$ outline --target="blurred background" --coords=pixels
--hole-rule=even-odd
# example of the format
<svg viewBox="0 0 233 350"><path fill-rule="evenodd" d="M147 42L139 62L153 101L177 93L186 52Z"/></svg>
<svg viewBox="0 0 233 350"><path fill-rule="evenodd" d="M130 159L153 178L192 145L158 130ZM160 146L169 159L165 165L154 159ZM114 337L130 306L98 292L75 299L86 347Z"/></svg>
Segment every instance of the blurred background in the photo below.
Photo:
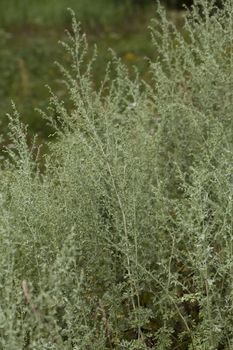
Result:
<svg viewBox="0 0 233 350"><path fill-rule="evenodd" d="M70 27L71 18L67 8L71 8L75 11L77 18L81 21L83 29L87 34L91 49L96 42L98 49L98 55L94 71L94 80L97 85L103 75L107 62L110 57L109 46L115 51L129 67L137 66L143 79L147 79L147 61L145 57L153 58L155 53L150 41L150 34L148 28L151 19L156 12L156 2L151 0L24 0L0 0L0 90L1 132L6 134L7 126L7 120L6 113L11 111L11 99L15 102L23 120L29 125L29 133L38 133L40 141L47 138L51 131L39 114L35 110L35 106L44 109L48 103L49 92L45 85L49 84L58 95L65 99L65 93L57 67L53 64L55 60L65 64L69 58L58 43L59 40L66 40L65 29ZM192 0L165 0L161 2L168 8L168 13L179 25L182 20L183 2L187 6L191 6Z"/></svg>

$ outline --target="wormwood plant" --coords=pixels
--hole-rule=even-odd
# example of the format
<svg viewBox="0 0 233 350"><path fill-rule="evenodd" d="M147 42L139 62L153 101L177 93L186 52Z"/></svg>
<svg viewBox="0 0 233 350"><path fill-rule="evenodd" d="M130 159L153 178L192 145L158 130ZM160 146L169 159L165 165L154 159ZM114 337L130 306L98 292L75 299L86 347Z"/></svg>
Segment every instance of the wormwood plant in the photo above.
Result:
<svg viewBox="0 0 233 350"><path fill-rule="evenodd" d="M181 34L167 18L164 9L159 5L151 29L156 58L150 65L151 83L144 83L136 74L132 79L123 63L114 54L98 91L93 87L92 72L95 56L89 61L87 41L74 17L68 43L63 44L73 61L69 69L61 67L70 102L65 104L52 92L48 110L42 114L54 129L56 140L50 143L42 171L35 140L32 146L28 146L26 131L14 107L9 123L10 136L12 143L1 169L0 216L0 349L6 350L51 349L62 350L145 349L168 350L229 350L233 348L233 294L232 187L233 125L232 111L233 103L233 9L231 0L226 0L223 9L216 9L213 1L198 0L187 14ZM114 72L114 79L110 79L110 72Z"/></svg>

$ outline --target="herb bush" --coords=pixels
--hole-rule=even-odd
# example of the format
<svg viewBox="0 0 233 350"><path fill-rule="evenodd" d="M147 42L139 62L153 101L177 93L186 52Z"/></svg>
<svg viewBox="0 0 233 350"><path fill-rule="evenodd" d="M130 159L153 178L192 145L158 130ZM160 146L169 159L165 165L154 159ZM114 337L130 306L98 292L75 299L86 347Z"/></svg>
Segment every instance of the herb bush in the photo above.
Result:
<svg viewBox="0 0 233 350"><path fill-rule="evenodd" d="M105 349L208 350L233 349L233 312L232 295L233 271L232 208L233 188L232 184L233 128L232 108L233 104L233 56L232 52L233 12L231 0L227 1L222 9L216 9L211 1L198 0L187 14L181 34L167 18L164 9L159 6L150 30L157 57L150 64L151 83L144 82L137 75L131 77L123 63L113 54L100 88L97 92L92 85L92 69L96 55L87 63L88 45L73 16L73 31L69 36L69 44L63 44L73 60L68 70L61 66L70 101L67 106L52 92L48 110L42 113L54 129L56 140L48 145L49 149L42 166L36 141L29 147L26 129L21 123L15 106L9 120L9 135L12 141L1 168L0 219L0 350L50 349L101 350ZM110 78L110 71L115 73L114 79Z"/></svg>

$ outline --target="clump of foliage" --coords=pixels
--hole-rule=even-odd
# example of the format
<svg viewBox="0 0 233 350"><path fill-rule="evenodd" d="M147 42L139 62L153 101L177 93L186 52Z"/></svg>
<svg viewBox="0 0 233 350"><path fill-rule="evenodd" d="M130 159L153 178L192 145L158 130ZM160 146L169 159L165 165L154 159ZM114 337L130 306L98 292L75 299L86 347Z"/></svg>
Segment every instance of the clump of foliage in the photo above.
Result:
<svg viewBox="0 0 233 350"><path fill-rule="evenodd" d="M101 350L105 349L208 350L233 349L233 307L232 303L233 269L232 211L233 123L232 113L233 99L233 55L232 51L233 11L231 0L226 1L223 9L216 9L211 1L198 0L187 14L182 35L167 18L161 6L151 27L152 39L157 55L155 61L150 63L151 84L141 81L136 71L134 78L130 77L125 66L114 54L100 88L96 91L92 83L92 68L96 57L87 63L88 44L74 18L69 44L64 45L73 60L69 70L61 67L70 100L68 108L52 91L49 108L43 115L55 130L56 142L51 142L42 169L35 140L32 146L28 145L25 127L21 123L15 108L9 123L11 143L1 169L0 216L0 349L8 350L47 349ZM111 70L115 72L115 79L109 78Z"/></svg>

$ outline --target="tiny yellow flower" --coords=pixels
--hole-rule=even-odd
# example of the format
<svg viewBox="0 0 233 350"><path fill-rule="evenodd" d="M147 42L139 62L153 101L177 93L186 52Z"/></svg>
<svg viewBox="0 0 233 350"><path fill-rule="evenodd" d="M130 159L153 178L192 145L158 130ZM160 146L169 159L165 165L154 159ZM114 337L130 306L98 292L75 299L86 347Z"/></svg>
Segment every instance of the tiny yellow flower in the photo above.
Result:
<svg viewBox="0 0 233 350"><path fill-rule="evenodd" d="M125 54L124 58L128 61L136 61L137 60L137 56L133 53L131 52L129 52Z"/></svg>

